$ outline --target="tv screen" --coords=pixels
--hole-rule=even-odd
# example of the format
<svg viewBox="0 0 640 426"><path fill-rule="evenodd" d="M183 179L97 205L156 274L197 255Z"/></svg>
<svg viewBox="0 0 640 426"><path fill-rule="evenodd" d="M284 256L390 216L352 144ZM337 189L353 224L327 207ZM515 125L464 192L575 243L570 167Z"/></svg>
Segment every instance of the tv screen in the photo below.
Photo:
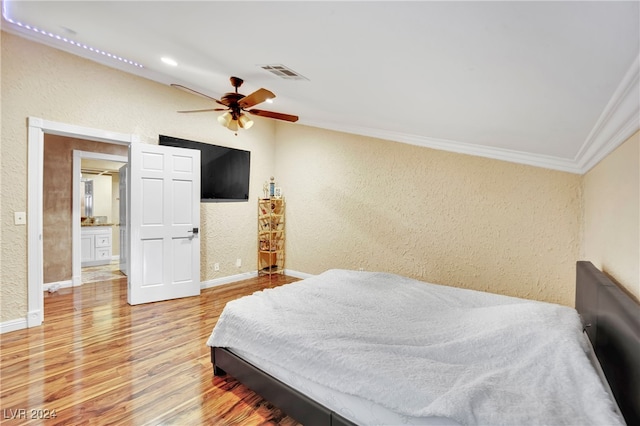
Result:
<svg viewBox="0 0 640 426"><path fill-rule="evenodd" d="M159 135L159 145L171 146L190 149L198 149L201 153L201 202L248 201L249 195L250 161L250 151L220 146L163 135Z"/></svg>

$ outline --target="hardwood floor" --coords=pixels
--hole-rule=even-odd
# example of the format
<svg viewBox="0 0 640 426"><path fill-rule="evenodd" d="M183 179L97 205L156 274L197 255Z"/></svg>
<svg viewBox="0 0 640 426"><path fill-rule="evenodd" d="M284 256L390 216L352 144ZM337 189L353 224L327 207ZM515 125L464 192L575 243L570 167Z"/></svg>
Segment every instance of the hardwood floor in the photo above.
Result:
<svg viewBox="0 0 640 426"><path fill-rule="evenodd" d="M135 306L127 305L126 278L89 284L45 294L45 323L41 326L0 335L0 424L59 424L198 425L202 424L229 425L296 425L295 421L230 377L213 377L209 348L205 344L226 302L261 289L295 281L295 278L276 276L270 282L267 276L204 290L201 296Z"/></svg>

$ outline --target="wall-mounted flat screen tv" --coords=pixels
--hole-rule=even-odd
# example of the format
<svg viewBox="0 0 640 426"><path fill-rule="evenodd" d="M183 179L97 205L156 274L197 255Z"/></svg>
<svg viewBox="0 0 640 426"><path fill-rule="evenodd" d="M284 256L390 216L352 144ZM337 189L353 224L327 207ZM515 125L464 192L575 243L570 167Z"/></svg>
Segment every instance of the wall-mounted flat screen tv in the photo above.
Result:
<svg viewBox="0 0 640 426"><path fill-rule="evenodd" d="M201 202L227 202L248 201L249 195L250 165L250 151L243 150L204 143L163 135L159 135L159 144L161 145L192 149L198 149L201 153Z"/></svg>

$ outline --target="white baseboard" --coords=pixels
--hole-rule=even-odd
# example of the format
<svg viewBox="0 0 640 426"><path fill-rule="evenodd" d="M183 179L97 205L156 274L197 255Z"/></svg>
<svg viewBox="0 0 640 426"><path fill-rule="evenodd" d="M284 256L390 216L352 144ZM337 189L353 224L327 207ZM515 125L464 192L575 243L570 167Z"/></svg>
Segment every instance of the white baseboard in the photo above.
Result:
<svg viewBox="0 0 640 426"><path fill-rule="evenodd" d="M26 317L21 319L16 319L0 323L0 334L19 330L27 328L27 321Z"/></svg>
<svg viewBox="0 0 640 426"><path fill-rule="evenodd" d="M296 271L288 269L285 269L285 275L297 278L304 279L309 278L315 276L312 274L310 274L303 272Z"/></svg>
<svg viewBox="0 0 640 426"><path fill-rule="evenodd" d="M58 289L61 288L73 287L74 285L72 280L66 280L64 281L45 283L43 285L43 291L49 291L50 288L54 286L58 286Z"/></svg>
<svg viewBox="0 0 640 426"><path fill-rule="evenodd" d="M231 283L248 279L253 278L257 276L257 271L251 271L253 272L248 272L214 279L202 282L201 283L201 289L204 289L218 286Z"/></svg>
<svg viewBox="0 0 640 426"><path fill-rule="evenodd" d="M27 327L30 328L40 326L42 325L44 318L44 314L43 309L37 309L35 310L29 311L27 315Z"/></svg>
<svg viewBox="0 0 640 426"><path fill-rule="evenodd" d="M238 274L201 282L201 289L205 289L232 283L248 279L257 277L258 275L257 271L258 270L254 271ZM314 276L314 275L302 272L286 269L284 271L285 275L302 279L305 279Z"/></svg>

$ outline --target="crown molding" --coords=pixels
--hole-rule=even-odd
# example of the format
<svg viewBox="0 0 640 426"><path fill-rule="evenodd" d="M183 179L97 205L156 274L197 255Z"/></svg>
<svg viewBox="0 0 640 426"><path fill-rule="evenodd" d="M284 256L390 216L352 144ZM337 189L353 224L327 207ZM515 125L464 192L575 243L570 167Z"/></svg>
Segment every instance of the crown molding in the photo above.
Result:
<svg viewBox="0 0 640 426"><path fill-rule="evenodd" d="M581 169L575 160L557 157L511 150L444 139L434 138L355 126L336 125L335 123L321 122L302 119L299 123L304 125L347 133L404 143L439 150L482 157L504 161L574 173L581 173Z"/></svg>
<svg viewBox="0 0 640 426"><path fill-rule="evenodd" d="M440 139L362 127L339 125L335 123L301 120L300 124L347 133L405 143L440 150L494 159L578 174L584 174L640 129L640 54L633 62L607 104L596 123L575 157L571 159L492 147L451 140Z"/></svg>
<svg viewBox="0 0 640 426"><path fill-rule="evenodd" d="M579 168L581 173L586 173L610 153L640 129L640 54L633 62L604 109L590 133L576 156L575 161Z"/></svg>

